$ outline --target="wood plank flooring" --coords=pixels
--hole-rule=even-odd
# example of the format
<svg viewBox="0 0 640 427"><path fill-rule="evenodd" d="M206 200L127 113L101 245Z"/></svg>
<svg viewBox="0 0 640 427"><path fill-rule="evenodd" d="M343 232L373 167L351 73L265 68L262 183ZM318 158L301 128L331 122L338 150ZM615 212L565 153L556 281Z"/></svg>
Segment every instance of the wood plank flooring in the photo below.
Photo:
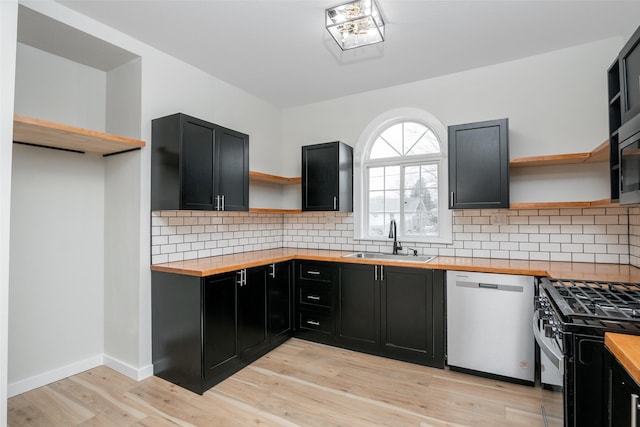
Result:
<svg viewBox="0 0 640 427"><path fill-rule="evenodd" d="M544 426L540 408L543 401L550 425L562 425L561 399L555 393L535 387L523 386L381 358L296 339L292 339L200 396L155 377L136 382L106 367L99 367L9 399L8 404L8 422L11 427L28 426L295 426Z"/></svg>

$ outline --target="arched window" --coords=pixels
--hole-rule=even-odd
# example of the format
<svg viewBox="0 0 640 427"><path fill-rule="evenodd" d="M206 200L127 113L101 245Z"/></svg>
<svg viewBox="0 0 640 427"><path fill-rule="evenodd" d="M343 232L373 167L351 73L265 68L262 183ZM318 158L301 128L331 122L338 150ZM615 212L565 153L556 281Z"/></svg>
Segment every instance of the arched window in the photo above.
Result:
<svg viewBox="0 0 640 427"><path fill-rule="evenodd" d="M360 153L361 202L360 223L360 237L367 239L388 239L391 219L397 222L398 239L413 242L428 242L445 243L451 241L451 214L447 208L447 193L446 142L443 138L443 126L438 122L440 128L436 130L427 120L408 117L385 121L370 133L364 149Z"/></svg>

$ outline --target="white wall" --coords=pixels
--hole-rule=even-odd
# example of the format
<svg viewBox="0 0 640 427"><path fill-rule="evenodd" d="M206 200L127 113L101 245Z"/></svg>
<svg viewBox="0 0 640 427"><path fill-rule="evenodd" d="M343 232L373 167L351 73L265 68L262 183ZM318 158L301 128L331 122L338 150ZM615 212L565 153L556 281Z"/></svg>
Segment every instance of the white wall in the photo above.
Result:
<svg viewBox="0 0 640 427"><path fill-rule="evenodd" d="M17 59L15 113L99 131L105 131L106 74L96 69L82 65L18 42Z"/></svg>
<svg viewBox="0 0 640 427"><path fill-rule="evenodd" d="M396 108L407 107L419 108L432 114L447 126L456 124L509 117L510 157L590 151L607 139L606 71L622 45L623 39L608 39L593 43L510 62L408 84L364 93L310 105L284 110L285 174L293 175L300 170L300 145L337 140L342 140L355 147L361 133L374 118L382 113ZM514 181L511 189L512 201L541 201L528 199L530 185L540 188L541 197L550 197L561 200L572 195L572 187L563 188L547 183L533 183L520 181ZM608 197L607 186L590 189L587 195L597 199ZM603 183L608 183L608 174L601 177Z"/></svg>
<svg viewBox="0 0 640 427"><path fill-rule="evenodd" d="M123 93L118 94L121 100L104 100L104 96L98 96L106 106L107 130L121 132L151 142L151 120L162 115L183 112L249 134L251 169L278 175L282 174L282 121L281 110L236 88L114 30L51 1L24 2L22 4L50 17L141 56L138 66L141 71L138 123L139 129L136 133L133 117L118 116L112 106L122 107ZM103 195L109 205L103 215L104 250L106 259L104 300L99 303L98 314L104 306L104 342L105 362L135 378L148 375L151 361L150 252L150 148L104 161ZM54 117L49 109L53 104L44 99L45 108L35 116L99 130L105 127L104 123L91 127L86 123L73 122L79 115L74 105L56 104L63 116ZM108 80L126 88L127 72L110 74ZM124 259L126 255L114 253L120 246L134 252L130 259ZM70 305L79 306L86 302L69 294ZM44 367L34 363L29 369L39 371ZM123 124L122 120L126 121L126 129L115 129ZM112 207L112 201L124 204ZM129 110L119 112L126 115Z"/></svg>
<svg viewBox="0 0 640 427"><path fill-rule="evenodd" d="M13 151L13 160L11 217L9 321L9 395L21 392L65 366L89 366L102 363L104 320L104 162L100 155L71 153L43 148L15 145ZM16 113L98 130L105 129L106 76L103 72L18 43L16 70Z"/></svg>
<svg viewBox="0 0 640 427"><path fill-rule="evenodd" d="M105 233L104 238L105 252L104 341L105 363L135 378L139 376L137 368L139 356L138 339L140 332L140 318L139 307L141 297L139 293L140 245L140 203L143 196L140 192L140 151L105 157ZM137 59L107 72L107 130L111 133L136 138L140 138L141 60Z"/></svg>
<svg viewBox="0 0 640 427"><path fill-rule="evenodd" d="M30 383L29 379L68 365L81 364L101 357L103 350L104 237L104 165L100 155L71 153L16 144L13 149L13 161L11 214L9 318L9 373L10 395L20 391Z"/></svg>
<svg viewBox="0 0 640 427"><path fill-rule="evenodd" d="M10 206L12 156L13 112L16 48L18 5L17 0L6 0L0 2L0 426L7 425L7 410L6 406L7 396L8 326L9 296Z"/></svg>

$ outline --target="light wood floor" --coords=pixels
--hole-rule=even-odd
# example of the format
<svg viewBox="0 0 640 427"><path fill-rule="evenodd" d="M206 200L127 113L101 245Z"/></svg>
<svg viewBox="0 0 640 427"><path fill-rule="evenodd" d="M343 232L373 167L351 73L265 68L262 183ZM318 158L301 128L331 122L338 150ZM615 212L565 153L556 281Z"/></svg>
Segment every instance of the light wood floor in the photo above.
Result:
<svg viewBox="0 0 640 427"><path fill-rule="evenodd" d="M554 393L535 387L521 386L372 356L295 339L291 340L200 396L155 377L136 382L106 367L99 367L9 399L8 404L8 426L253 426L502 426L542 426L541 403L553 397ZM552 425L561 425L561 400L556 398L556 404L544 405Z"/></svg>

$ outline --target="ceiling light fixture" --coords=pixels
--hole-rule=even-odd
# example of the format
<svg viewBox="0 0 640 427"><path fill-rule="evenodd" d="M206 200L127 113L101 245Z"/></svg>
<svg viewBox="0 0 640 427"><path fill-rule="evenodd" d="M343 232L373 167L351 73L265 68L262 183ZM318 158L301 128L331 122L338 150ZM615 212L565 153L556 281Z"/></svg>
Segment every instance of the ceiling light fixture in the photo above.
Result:
<svg viewBox="0 0 640 427"><path fill-rule="evenodd" d="M374 0L357 0L327 9L326 10L326 28L343 51L380 42L384 41L385 25L378 6Z"/></svg>

